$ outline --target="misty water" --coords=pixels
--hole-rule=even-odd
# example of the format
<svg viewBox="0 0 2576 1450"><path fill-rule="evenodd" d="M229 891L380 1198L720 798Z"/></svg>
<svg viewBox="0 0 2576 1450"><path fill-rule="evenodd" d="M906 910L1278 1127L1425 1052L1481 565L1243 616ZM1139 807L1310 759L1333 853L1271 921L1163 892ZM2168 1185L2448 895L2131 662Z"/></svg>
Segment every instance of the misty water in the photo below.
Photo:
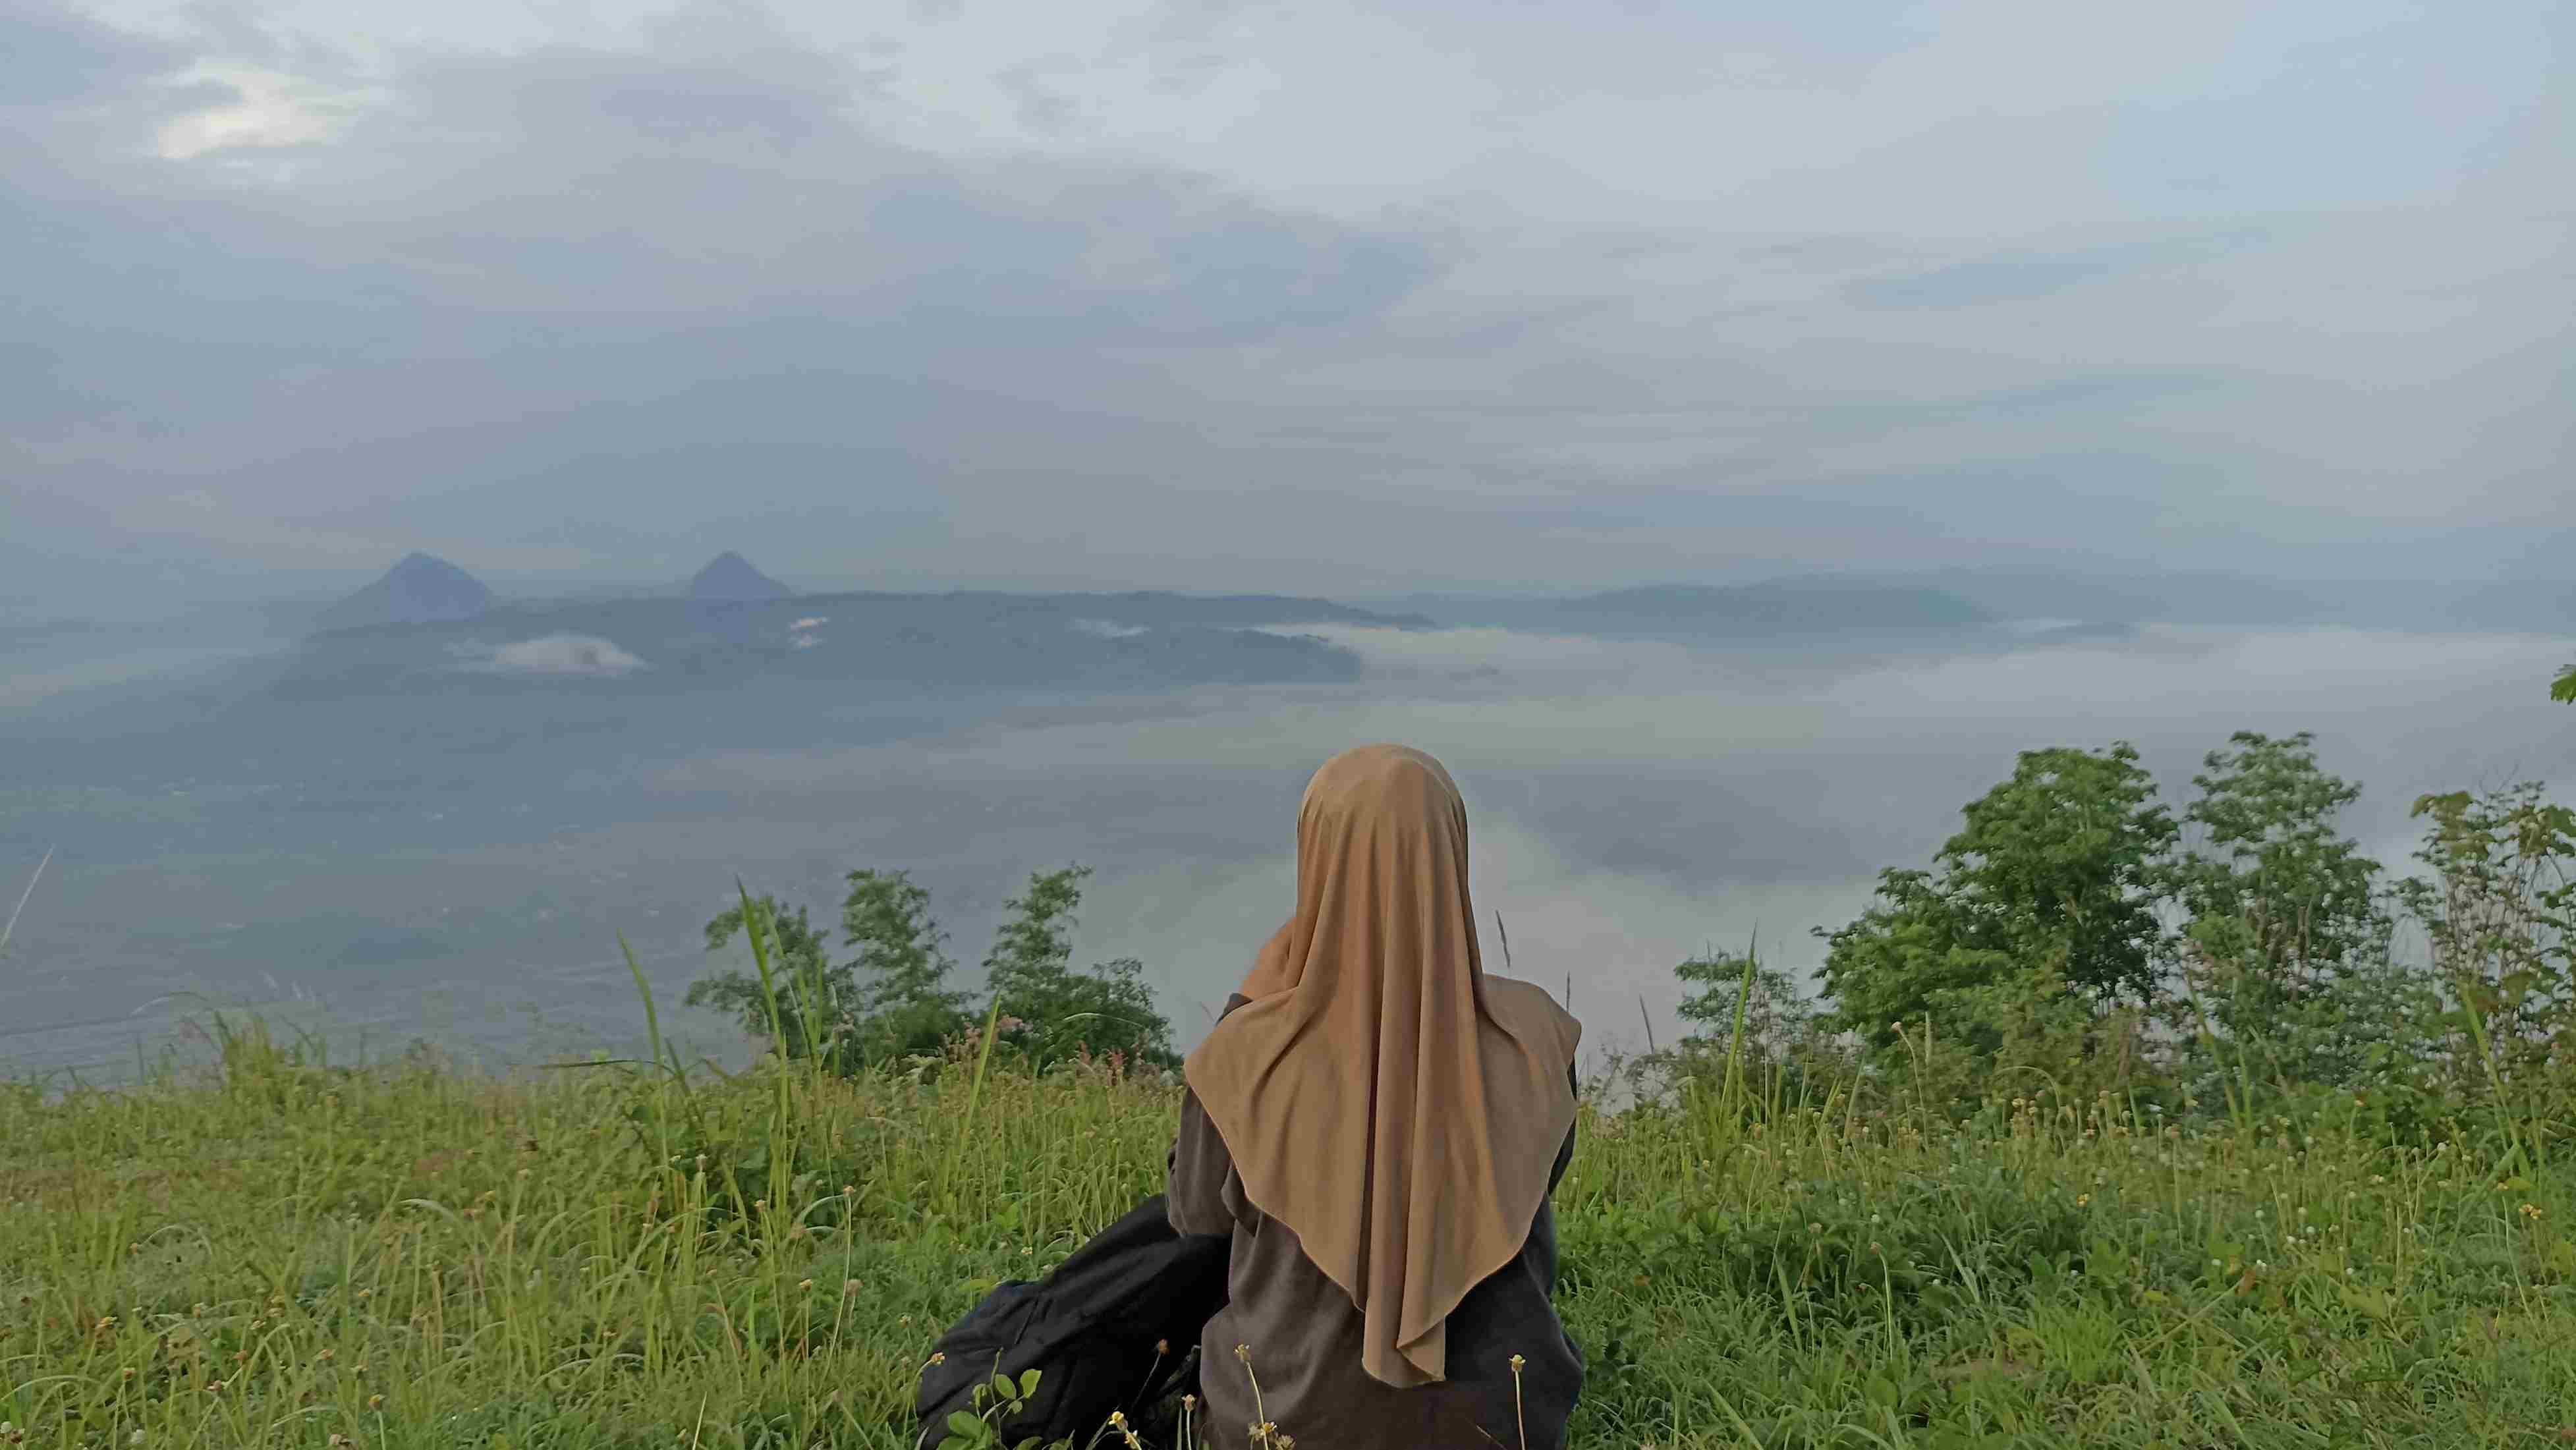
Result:
<svg viewBox="0 0 2576 1450"><path fill-rule="evenodd" d="M1077 862L1094 868L1074 939L1079 961L1140 957L1187 1043L1291 904L1294 805L1307 773L1343 745L1391 738L1432 750L1468 795L1487 961L1501 967L1500 916L1515 972L1571 994L1599 1049L1675 1032L1673 964L1706 945L1747 945L1802 975L1821 958L1809 929L1850 919L1883 866L1921 863L2023 748L2133 741L2178 809L2201 756L2236 730L2315 731L2322 764L2366 788L2347 829L2382 860L2401 865L2414 842L2407 805L2427 791L2576 776L2576 716L2542 694L2569 642L2547 637L2161 628L2093 641L2045 637L2034 627L1965 647L1904 651L1700 648L1487 630L1313 629L1366 660L1361 681L1102 697L992 693L926 700L813 680L639 701L590 696L335 701L245 710L232 698L252 642L56 641L12 655L0 716L0 914L52 848L0 970L0 1071L115 1080L169 1050L202 1051L188 1024L234 1008L325 1037L338 1057L385 1057L420 1039L498 1066L632 1050L644 1021L618 942L630 941L677 1036L727 1064L746 1050L729 1023L676 1006L688 982L715 966L700 933L741 882L835 920L844 872L907 867L924 886L970 983L1006 899L1036 870Z"/></svg>

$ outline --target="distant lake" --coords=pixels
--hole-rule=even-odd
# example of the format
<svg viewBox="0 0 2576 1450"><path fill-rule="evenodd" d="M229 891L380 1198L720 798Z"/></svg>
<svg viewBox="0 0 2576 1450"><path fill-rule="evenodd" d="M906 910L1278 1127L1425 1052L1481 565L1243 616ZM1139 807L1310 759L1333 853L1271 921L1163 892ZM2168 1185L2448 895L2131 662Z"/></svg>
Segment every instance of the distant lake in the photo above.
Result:
<svg viewBox="0 0 2576 1450"><path fill-rule="evenodd" d="M2023 748L2135 742L2178 811L2201 756L2239 729L2316 732L2322 763L2366 787L2349 831L2393 865L2413 847L2407 805L2418 793L2526 779L2576 783L2576 710L2546 701L2546 682L2576 646L2548 637L2156 628L2110 636L2035 626L1972 649L1693 648L1487 630L1315 629L1367 660L1361 682L1097 697L1000 693L928 700L810 681L642 701L582 695L243 706L222 674L258 643L92 651L63 639L11 653L0 695L0 916L49 845L58 849L0 966L0 1070L112 1079L174 1043L189 1013L246 1006L376 1057L423 1038L496 1064L632 1049L643 1021L617 940L626 935L681 1035L729 1063L745 1051L730 1025L675 1004L709 960L700 931L741 881L836 919L842 874L863 867L913 869L971 980L1002 906L1032 871L1078 861L1094 868L1075 939L1080 960L1139 956L1189 1039L1289 908L1296 795L1316 763L1345 744L1396 738L1443 757L1470 798L1481 927L1505 919L1517 972L1572 995L1602 1045L1673 1031L1671 965L1705 945L1749 942L1801 973L1820 956L1808 928L1849 920L1883 866L1921 863Z"/></svg>

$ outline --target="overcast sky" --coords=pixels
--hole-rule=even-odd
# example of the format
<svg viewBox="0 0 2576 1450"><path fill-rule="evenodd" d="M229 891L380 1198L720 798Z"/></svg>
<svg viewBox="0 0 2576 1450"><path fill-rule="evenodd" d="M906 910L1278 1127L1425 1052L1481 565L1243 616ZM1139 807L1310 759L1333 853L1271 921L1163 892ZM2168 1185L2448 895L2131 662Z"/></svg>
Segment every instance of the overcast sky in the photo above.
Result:
<svg viewBox="0 0 2576 1450"><path fill-rule="evenodd" d="M566 0L0 0L0 596L331 588L419 547L509 581L682 575L725 546L802 585L1144 585L1353 594L1517 584L1575 585L1987 561L2216 567L2313 576L2561 573L2576 526L2571 15L2556 0L2089 3L1234 3L1230 0L622 5Z"/></svg>

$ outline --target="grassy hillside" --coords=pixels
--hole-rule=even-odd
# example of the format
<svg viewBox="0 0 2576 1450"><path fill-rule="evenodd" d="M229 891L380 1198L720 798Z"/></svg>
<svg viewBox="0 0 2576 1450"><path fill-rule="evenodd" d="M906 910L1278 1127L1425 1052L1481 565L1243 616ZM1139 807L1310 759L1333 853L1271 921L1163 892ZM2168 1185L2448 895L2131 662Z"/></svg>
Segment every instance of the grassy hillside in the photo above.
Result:
<svg viewBox="0 0 2576 1450"><path fill-rule="evenodd" d="M902 1446L911 1385L937 1331L1000 1277L1034 1275L1158 1184L1176 1092L1102 1073L868 1082L758 1075L680 1084L630 1064L558 1070L518 1084L468 1078L424 1060L357 1072L305 1063L254 1033L228 1042L221 1071L112 1094L0 1093L0 1410L7 1442L49 1446ZM2576 1202L2565 1180L2501 1180L2470 1151L2385 1145L2333 1124L2176 1128L2037 1090L1960 1127L1825 1108L1766 1114L1710 1096L1662 1111L1588 1115L1561 1206L1566 1320L1593 1363L1576 1446L2555 1446L2576 1439Z"/></svg>

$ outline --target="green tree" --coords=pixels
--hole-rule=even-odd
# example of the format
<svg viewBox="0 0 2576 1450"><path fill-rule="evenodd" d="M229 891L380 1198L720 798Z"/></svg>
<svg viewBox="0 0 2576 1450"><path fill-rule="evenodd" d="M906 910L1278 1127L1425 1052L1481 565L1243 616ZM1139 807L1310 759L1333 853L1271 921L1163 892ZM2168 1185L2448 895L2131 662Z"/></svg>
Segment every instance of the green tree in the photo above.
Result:
<svg viewBox="0 0 2576 1450"><path fill-rule="evenodd" d="M911 880L908 872L870 870L851 871L842 910L844 943L854 954L847 965L861 985L864 1020L857 1040L864 1061L880 1062L936 1053L967 1028L966 993L948 985L953 964L942 947L944 935L930 916L928 891Z"/></svg>
<svg viewBox="0 0 2576 1450"><path fill-rule="evenodd" d="M952 965L940 946L942 935L929 915L929 894L901 871L860 870L849 873L842 911L843 938L850 955L832 962L827 944L800 907L790 914L774 897L759 897L752 903L770 953L779 1022L788 1056L822 1055L838 1072L938 1051L965 1027L964 995L946 985ZM686 1001L733 1012L755 1036L771 1032L770 998L756 975L736 970L717 973L692 985ZM707 923L708 950L721 950L746 929L744 910L737 904Z"/></svg>
<svg viewBox="0 0 2576 1450"><path fill-rule="evenodd" d="M1817 1008L1787 972L1763 964L1756 953L1705 949L1674 968L1686 990L1677 1012L1689 1026L1678 1043L1625 1064L1628 1082L1643 1098L1658 1099L1686 1083L1742 1093L1734 1102L1768 1108L1805 1100L1820 1078L1838 1079L1848 1066L1847 1055L1816 1030Z"/></svg>
<svg viewBox="0 0 2576 1450"><path fill-rule="evenodd" d="M2397 1057L2411 1056L2412 1027L2390 1015L2391 1005L2407 999L2406 973L2391 960L2393 924L2377 886L2381 868L2338 832L2340 816L2360 795L2359 787L2322 771L2307 732L2281 739L2239 731L2226 749L2210 752L2195 782L2201 793L2183 815L2202 837L2173 863L2165 886L2183 918L2178 967L2183 995L2170 1014L2185 1031L2184 1057L2244 1089L2252 1076L2271 1083L2344 1084L2384 1079Z"/></svg>
<svg viewBox="0 0 2576 1450"><path fill-rule="evenodd" d="M2123 741L2102 752L2058 747L2021 753L2012 777L1963 809L1964 828L1942 845L1932 869L1882 872L1877 903L1840 931L1815 933L1830 944L1820 979L1835 1004L1826 1025L1855 1032L1881 1056L1897 1047L1898 1023L1937 1017L1944 1040L1993 1054L2016 1029L2013 1019L1996 1011L1996 990L2014 982L2047 983L2044 990L2086 1010L2152 997L2163 935L2157 916L2157 878L2178 831L2132 747Z"/></svg>
<svg viewBox="0 0 2576 1450"><path fill-rule="evenodd" d="M2553 683L2551 690L2551 699L2563 703L2576 703L2576 664L2570 664Z"/></svg>
<svg viewBox="0 0 2576 1450"><path fill-rule="evenodd" d="M1024 894L1010 901L985 966L1007 1028L1000 1036L1041 1068L1081 1055L1104 1056L1112 1051L1167 1067L1175 1063L1169 1021L1157 1010L1140 961L1125 957L1078 970L1071 965L1071 931L1088 867L1070 866L1056 871L1034 873Z"/></svg>
<svg viewBox="0 0 2576 1450"><path fill-rule="evenodd" d="M2360 787L2320 770L2308 732L2277 740L2254 732L2238 732L2227 749L2210 752L2194 782L2202 794L2184 812L2184 821L2201 829L2202 842L2183 853L2166 876L2166 888L2205 943L2225 940L2228 952L2267 993L2266 1003L2296 997L2385 943L2386 914L2379 905L2378 865L2338 832L2340 813L2360 797Z"/></svg>
<svg viewBox="0 0 2576 1450"><path fill-rule="evenodd" d="M1777 1058L1802 1036L1815 1015L1814 1004L1803 997L1787 972L1762 965L1755 954L1712 949L1702 951L1675 967L1675 974L1688 988L1677 1014L1692 1026L1688 1038L1730 1047L1740 1036L1748 1056Z"/></svg>
<svg viewBox="0 0 2576 1450"><path fill-rule="evenodd" d="M775 1029L783 1035L786 1055L799 1058L829 1051L827 1044L842 1042L858 1015L857 995L844 973L828 962L828 943L813 927L804 908L788 909L774 896L764 895L749 900L749 915L739 902L705 924L706 950L721 951L756 922L762 947L769 958L777 1017L773 1023L771 993L756 974L737 970L720 972L693 983L684 998L688 1005L711 1007L734 1014L748 1034L767 1039Z"/></svg>
<svg viewBox="0 0 2576 1450"><path fill-rule="evenodd" d="M2526 783L2506 789L2423 796L2412 813L2428 822L2417 858L2431 874L2401 882L2398 895L2429 938L2434 970L2461 1007L2465 1041L2454 1057L2476 1077L2528 1080L2558 1060L2563 1029L2576 1024L2576 812L2548 800L2541 785Z"/></svg>

